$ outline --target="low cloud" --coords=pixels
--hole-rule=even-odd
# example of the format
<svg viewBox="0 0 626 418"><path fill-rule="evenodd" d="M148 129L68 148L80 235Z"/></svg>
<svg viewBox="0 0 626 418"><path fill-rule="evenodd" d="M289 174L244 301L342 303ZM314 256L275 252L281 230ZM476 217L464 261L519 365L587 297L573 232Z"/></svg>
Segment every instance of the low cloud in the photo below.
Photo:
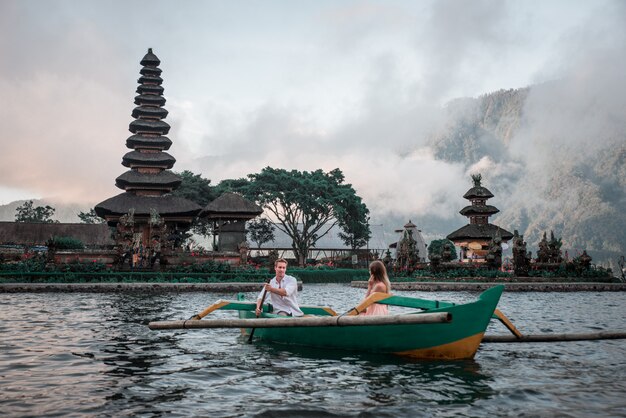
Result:
<svg viewBox="0 0 626 418"><path fill-rule="evenodd" d="M428 4L408 3L321 6L317 13L298 14L288 24L294 39L282 39L280 26L264 37L267 23L233 6L202 11L213 20L223 12L231 19L245 18L249 28L205 24L203 14L195 13L185 4L176 6L176 13L167 16L167 2L147 11L137 2L122 19L112 21L118 10L88 2L74 10L71 1L54 10L4 1L0 7L0 57L0 114L2 155L1 186L32 190L35 195L81 202L98 202L120 192L114 185L115 178L127 169L120 165L125 148L139 59L149 46L161 57L173 147L170 152L177 160L174 171L191 170L215 182L260 171L265 166L304 170L340 168L371 210L373 219L392 219L400 225L409 220L465 222L457 211L467 203L461 196L471 185L469 174L480 171L499 202L534 208L544 205L533 182L548 188L552 169L565 156L577 162L623 140L626 90L623 72L626 62L623 2L605 2L584 20L572 19L574 7L559 12L548 42L526 31L525 23L557 15L536 6L520 14L521 3L496 1L459 2L439 1ZM436 157L429 146L433 133L448 122L444 103L457 96L475 96L500 88L524 87L515 81L531 79L540 84L528 94L522 128L504 146L485 136L475 160L451 162ZM135 23L147 12L150 21L167 20L163 36ZM533 55L542 47L544 62ZM142 48L127 47L129 38ZM253 50L255 62L244 59Z"/></svg>

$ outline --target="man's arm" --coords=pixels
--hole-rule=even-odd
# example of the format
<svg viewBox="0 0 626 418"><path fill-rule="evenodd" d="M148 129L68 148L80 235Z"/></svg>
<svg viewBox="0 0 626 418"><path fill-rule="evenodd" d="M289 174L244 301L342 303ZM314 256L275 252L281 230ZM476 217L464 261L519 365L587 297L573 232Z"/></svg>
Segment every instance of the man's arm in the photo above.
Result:
<svg viewBox="0 0 626 418"><path fill-rule="evenodd" d="M264 301L269 295L267 295L266 287L269 286L269 283L266 283L263 288L258 295L256 303L256 310L257 314L259 313L262 305Z"/></svg>
<svg viewBox="0 0 626 418"><path fill-rule="evenodd" d="M287 296L288 293L286 289L273 287L268 283L266 286L267 291L278 295L281 296Z"/></svg>
<svg viewBox="0 0 626 418"><path fill-rule="evenodd" d="M286 281L285 280L285 285L283 289L280 289L284 291L284 295L282 296L290 296L297 292L297 280L294 278L290 279L292 280Z"/></svg>

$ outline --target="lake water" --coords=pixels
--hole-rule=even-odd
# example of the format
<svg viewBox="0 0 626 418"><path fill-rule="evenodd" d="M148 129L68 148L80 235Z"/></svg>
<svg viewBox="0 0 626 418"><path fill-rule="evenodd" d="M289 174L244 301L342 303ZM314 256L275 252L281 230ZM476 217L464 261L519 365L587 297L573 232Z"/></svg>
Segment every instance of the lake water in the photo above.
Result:
<svg viewBox="0 0 626 418"><path fill-rule="evenodd" d="M218 299L235 299L233 294L190 293L153 295L25 293L0 295L0 415L4 417L45 416L150 416L273 417L564 416L579 417L600 416L613 417L626 416L626 340L523 344L483 344L473 361L408 361L392 357L298 349L278 345L250 344L234 330L149 331L148 321L186 319ZM525 293L504 293L499 307L523 333L586 333L600 330L626 332L626 296L625 292ZM342 285L305 285L300 295L301 304L326 304L341 312L353 307L365 291ZM404 292L396 294L461 302L475 299L475 292ZM492 321L488 334L509 333L498 321ZM235 313L216 311L215 317L230 317Z"/></svg>

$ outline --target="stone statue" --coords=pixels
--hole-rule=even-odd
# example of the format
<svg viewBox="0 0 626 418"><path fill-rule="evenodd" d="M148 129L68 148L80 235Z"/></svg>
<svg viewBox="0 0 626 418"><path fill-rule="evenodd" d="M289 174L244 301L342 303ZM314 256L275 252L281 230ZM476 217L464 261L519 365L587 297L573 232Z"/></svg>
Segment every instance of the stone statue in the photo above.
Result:
<svg viewBox="0 0 626 418"><path fill-rule="evenodd" d="M392 267L393 259L392 259L390 250L387 249L385 256L382 260L388 270Z"/></svg>
<svg viewBox="0 0 626 418"><path fill-rule="evenodd" d="M112 235L115 242L115 247L117 251L116 263L118 267L123 267L127 259L131 268L133 267L132 258L132 243L135 231L134 230L134 208L131 208L128 213L121 216L120 217L116 226L115 231Z"/></svg>
<svg viewBox="0 0 626 418"><path fill-rule="evenodd" d="M580 263L583 269L587 270L591 268L591 263L592 259L586 252L586 250L583 250L583 253L579 256Z"/></svg>
<svg viewBox="0 0 626 418"><path fill-rule="evenodd" d="M441 264L442 256L438 254L433 254L429 256L430 262L430 268L431 272L436 273L440 272L441 270Z"/></svg>
<svg viewBox="0 0 626 418"><path fill-rule="evenodd" d="M135 210L134 208L130 208L127 214L123 215L119 218L119 224L120 224L125 227L133 227L134 225L134 214Z"/></svg>
<svg viewBox="0 0 626 418"><path fill-rule="evenodd" d="M124 240L119 247L119 257L118 262L120 267L124 265L125 261L128 260L130 266L132 267L132 241L129 239L124 239Z"/></svg>
<svg viewBox="0 0 626 418"><path fill-rule="evenodd" d="M536 262L541 263L548 263L550 259L550 251L547 238L546 237L546 233L544 232L541 240L538 245L538 249L537 253Z"/></svg>
<svg viewBox="0 0 626 418"><path fill-rule="evenodd" d="M416 267L419 260L419 251L417 248L417 241L413 237L411 229L408 229L404 231L402 239L399 241L396 262L396 269L401 270L405 270L412 272Z"/></svg>
<svg viewBox="0 0 626 418"><path fill-rule="evenodd" d="M150 267L154 267L157 262L160 267L161 263L161 250L162 246L160 236L153 236L152 238L151 247L152 253L150 259Z"/></svg>
<svg viewBox="0 0 626 418"><path fill-rule="evenodd" d="M528 275L530 268L530 264L531 256L530 252L527 252L526 249L527 244L523 239L523 235L519 235L518 231L514 230L513 242L513 246L512 250L513 254L513 266L515 275L524 277Z"/></svg>
<svg viewBox="0 0 626 418"><path fill-rule="evenodd" d="M150 211L150 216L149 223L151 227L157 226L161 226L164 222L164 221L160 216L156 210L157 209L151 208Z"/></svg>
<svg viewBox="0 0 626 418"><path fill-rule="evenodd" d="M243 264L247 264L247 261L250 249L250 244L246 241L242 241L242 242L238 244L238 249L240 256L240 264L245 265Z"/></svg>
<svg viewBox="0 0 626 418"><path fill-rule="evenodd" d="M123 215L120 217L116 226L116 235L115 240L119 243L124 240L128 238L132 238L134 231L134 208L131 208L128 213Z"/></svg>
<svg viewBox="0 0 626 418"><path fill-rule="evenodd" d="M452 253L453 255L453 250L451 244L447 242L446 242L443 247L442 253L441 256L441 262L451 262L453 258Z"/></svg>
<svg viewBox="0 0 626 418"><path fill-rule="evenodd" d="M479 174L475 174L471 175L471 179L472 177L474 187L479 187L481 186L482 176L480 173Z"/></svg>
<svg viewBox="0 0 626 418"><path fill-rule="evenodd" d="M559 264L563 262L563 259L561 251L562 243L562 238L555 239L553 231L551 231L550 240L548 243L549 259L549 263L557 263ZM545 238L545 233L544 236Z"/></svg>
<svg viewBox="0 0 626 418"><path fill-rule="evenodd" d="M502 265L502 240L500 236L496 235L489 243L488 253L486 259L487 264L490 269L500 269Z"/></svg>

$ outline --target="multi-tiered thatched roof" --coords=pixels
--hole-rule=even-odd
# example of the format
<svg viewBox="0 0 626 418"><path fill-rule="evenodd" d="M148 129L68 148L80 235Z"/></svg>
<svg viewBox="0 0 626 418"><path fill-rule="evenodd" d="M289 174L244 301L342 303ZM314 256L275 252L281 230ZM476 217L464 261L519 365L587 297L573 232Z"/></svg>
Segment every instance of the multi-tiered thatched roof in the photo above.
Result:
<svg viewBox="0 0 626 418"><path fill-rule="evenodd" d="M172 141L165 136L170 131L170 125L163 121L169 112L163 107L166 101L163 95L160 61L150 48L139 64L143 66L140 72L141 76L138 80L137 95L134 102L137 106L132 113L132 117L136 119L130 123L129 129L132 134L126 141L126 146L132 150L123 156L122 165L130 169L116 179L116 185L125 192L108 199L96 205L95 210L98 215L107 220L110 225L115 225L120 218L132 209L136 218L148 218L154 212L166 220L189 224L202 208L190 200L168 194L180 186L181 178L170 170L175 164L175 157L164 151L170 148Z"/></svg>

